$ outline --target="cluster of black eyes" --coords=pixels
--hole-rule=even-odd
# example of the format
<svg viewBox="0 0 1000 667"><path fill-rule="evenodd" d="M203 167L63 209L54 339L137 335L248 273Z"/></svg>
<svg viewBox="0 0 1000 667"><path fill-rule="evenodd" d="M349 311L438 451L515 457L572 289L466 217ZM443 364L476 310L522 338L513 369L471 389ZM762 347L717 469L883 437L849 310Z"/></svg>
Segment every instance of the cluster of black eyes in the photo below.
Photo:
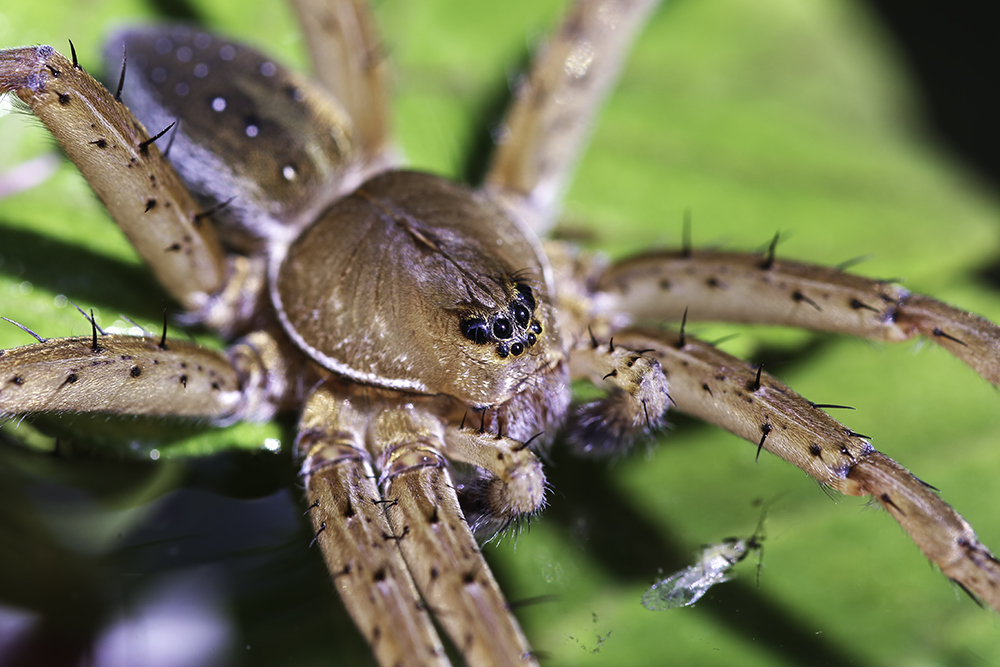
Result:
<svg viewBox="0 0 1000 667"><path fill-rule="evenodd" d="M466 338L477 344L497 343L496 349L499 356L504 358L511 354L517 356L536 343L538 334L543 330L540 323L532 318L536 303L531 288L523 283L517 283L515 287L519 296L509 304L506 312L499 312L492 318L470 317L461 321L461 331Z"/></svg>

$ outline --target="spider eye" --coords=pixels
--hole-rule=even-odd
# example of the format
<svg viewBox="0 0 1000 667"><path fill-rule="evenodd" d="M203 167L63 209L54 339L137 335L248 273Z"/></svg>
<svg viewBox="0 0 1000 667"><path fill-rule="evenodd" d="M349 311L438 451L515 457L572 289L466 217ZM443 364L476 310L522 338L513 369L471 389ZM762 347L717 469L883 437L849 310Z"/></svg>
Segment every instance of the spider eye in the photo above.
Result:
<svg viewBox="0 0 1000 667"><path fill-rule="evenodd" d="M499 339L503 339L510 338L513 333L513 326L509 319L502 317L495 319L492 328L492 332L495 337Z"/></svg>
<svg viewBox="0 0 1000 667"><path fill-rule="evenodd" d="M530 319L531 313L522 303L514 303L511 307L511 312L515 320L520 327L526 327Z"/></svg>
<svg viewBox="0 0 1000 667"><path fill-rule="evenodd" d="M536 303L531 287L524 283L516 283L515 287L522 296L529 311L535 311Z"/></svg>
<svg viewBox="0 0 1000 667"><path fill-rule="evenodd" d="M485 321L478 318L471 318L462 321L460 326L463 334L466 338L477 344L484 344L490 342L490 337L489 330Z"/></svg>
<svg viewBox="0 0 1000 667"><path fill-rule="evenodd" d="M519 342L515 342L510 348L510 353L514 355L514 356L518 356L524 352L524 345Z"/></svg>

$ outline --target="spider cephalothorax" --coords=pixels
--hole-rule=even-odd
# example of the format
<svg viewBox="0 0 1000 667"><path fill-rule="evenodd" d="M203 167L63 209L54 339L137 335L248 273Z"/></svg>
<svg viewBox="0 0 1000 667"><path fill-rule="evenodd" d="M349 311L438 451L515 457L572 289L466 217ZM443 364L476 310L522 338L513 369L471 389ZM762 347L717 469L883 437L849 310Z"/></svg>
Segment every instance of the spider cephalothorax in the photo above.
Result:
<svg viewBox="0 0 1000 667"><path fill-rule="evenodd" d="M155 134L181 120L155 139L73 59L41 46L0 53L0 87L17 95L53 132L189 321L202 323L228 340L223 353L171 336L105 334L91 315L91 334L2 351L0 358L0 414L14 416L72 412L186 418L217 424L269 419L278 411L299 416L295 446L315 537L333 580L355 622L381 663L446 663L431 613L466 661L477 664L531 663L535 658L469 531L487 536L542 509L548 485L537 453L561 431L583 452L617 452L659 427L669 406L713 422L802 468L821 483L848 494L874 496L950 579L1000 607L1000 565L957 513L904 468L769 375L692 337L651 325L684 318L782 324L890 341L925 335L994 383L1000 381L1000 330L980 318L897 286L775 257L774 245L764 254L653 251L613 262L558 242L542 242L593 109L616 72L631 35L655 2L583 0L573 10L517 93L483 186L474 190L429 174L401 169L390 146L380 49L369 15L360 3L332 0L300 7L322 85L315 85L247 46L191 27L144 28L117 33L108 49L115 61L122 41L130 57L121 97ZM570 380L590 380L603 395L570 407Z"/></svg>
<svg viewBox="0 0 1000 667"><path fill-rule="evenodd" d="M272 282L272 294L283 325L298 345L323 365L362 382L422 393L451 395L478 407L504 404L523 388L524 380L559 362L564 349L555 328L545 281L536 279L538 301L527 279L549 272L541 251L498 207L471 191L426 174L395 171L374 178L332 206L288 248ZM414 350L434 350L430 357Z"/></svg>

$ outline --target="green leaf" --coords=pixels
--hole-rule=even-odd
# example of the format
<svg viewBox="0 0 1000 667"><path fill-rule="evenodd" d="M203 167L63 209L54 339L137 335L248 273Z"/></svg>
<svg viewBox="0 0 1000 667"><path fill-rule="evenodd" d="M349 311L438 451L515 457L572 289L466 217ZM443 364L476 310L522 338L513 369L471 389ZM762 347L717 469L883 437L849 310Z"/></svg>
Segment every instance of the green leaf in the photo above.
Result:
<svg viewBox="0 0 1000 667"><path fill-rule="evenodd" d="M975 271L996 256L1000 213L995 197L925 135L914 96L886 38L861 5L843 0L675 1L655 14L603 115L567 200L564 228L582 229L612 256L680 242L684 211L691 211L695 244L756 250L781 231L780 255L829 264L871 254L857 271L878 277L905 277L907 286L999 320L1000 297L976 279ZM890 517L856 499L829 498L792 466L766 456L754 464L754 447L714 429L677 418L677 427L655 446L611 465L574 462L562 449L553 452L551 506L524 535L485 548L511 601L547 596L518 610L533 644L553 664L898 665L979 664L1000 653L994 612L980 610L932 568ZM192 550L234 588L227 600L238 634L234 663L326 664L337 650L361 657L366 650L344 617L293 508L299 495L288 456L236 454L180 465L190 473L176 491L131 493L87 486L86 475L118 473L117 482L160 464L54 461L4 448L0 488L17 489L24 512L58 509L67 489L84 490L100 517L122 494L147 511L126 531L131 549L149 554L158 540ZM785 347L790 362L771 371L813 401L852 404L858 411L836 415L926 481L969 519L986 544L1000 549L1000 513L995 512L1000 433L996 391L938 348L876 345L844 338L742 328L726 351L753 356L763 344ZM416 166L458 176L470 170L468 154L481 146L508 81L559 14L560 2L380 1L377 7L396 76L396 122L402 146ZM47 337L87 333L89 326L58 294L99 310L106 325L123 313L154 329L166 300L70 165L64 165L52 180L0 203L0 312ZM74 42L85 66L95 71L102 36L113 24L151 18L146 4L119 0L103 3L19 3L3 8L0 44ZM642 592L658 577L692 563L700 544L753 533L761 511L757 500L769 502L759 586L750 558L735 569L736 580L714 588L693 608L650 613L639 604ZM26 579L44 588L49 567L72 573L53 581L109 585L129 598L149 589L107 560L128 562L109 539L110 560L83 554L62 542L50 519L40 518L18 545L62 558L25 563ZM277 3L214 2L196 6L210 26L249 40L297 65L304 62L292 19ZM7 116L0 121L0 168L7 169L52 148L38 124ZM178 504L198 506L234 532L206 529L189 517L158 533L141 525ZM260 447L264 435L210 432L205 451ZM0 604L30 608L31 602L6 574L0 576ZM5 512L0 518L0 537L9 545L22 521ZM0 348L31 342L14 327L0 327ZM736 328L695 326L694 332L712 340ZM167 575L166 557L142 573L152 582ZM270 541L248 541L255 532L254 521L274 532ZM250 475L232 490L233 467ZM287 515L284 533L269 519ZM219 550L220 534L233 546Z"/></svg>

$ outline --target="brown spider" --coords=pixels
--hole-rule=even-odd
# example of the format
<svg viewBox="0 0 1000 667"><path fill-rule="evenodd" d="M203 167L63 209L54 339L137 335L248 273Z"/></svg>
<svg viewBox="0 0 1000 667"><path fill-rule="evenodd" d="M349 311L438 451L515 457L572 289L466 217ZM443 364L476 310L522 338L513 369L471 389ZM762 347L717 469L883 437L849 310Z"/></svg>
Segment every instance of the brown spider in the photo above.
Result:
<svg viewBox="0 0 1000 667"><path fill-rule="evenodd" d="M464 334L471 339L475 339L480 336L479 332L478 325L472 325L466 324L463 330ZM519 298L516 296L520 293L521 297L526 297L524 288L522 284L515 281L514 284L514 292L509 293L520 303L524 303L524 298ZM510 303L515 304L508 307L511 309L511 317L515 317L513 310L516 305L513 301ZM761 430L761 434L765 436L769 436L771 432L765 433ZM487 414L486 420L492 419L496 419L495 417L491 417ZM525 327L525 332L521 335L526 336L527 334L527 327ZM603 345L604 341L602 341L602 347L598 348L600 350L604 350ZM747 382L754 382L753 378L751 377ZM710 539L710 536L704 536L703 534L702 538ZM532 324L530 320L528 322L528 327ZM494 319L490 324L494 324L496 320ZM619 340L619 349L621 346L621 340ZM804 295L808 300L808 295ZM640 428L644 427L640 423ZM757 258L757 261L760 261L760 258ZM950 499L950 494L948 495L949 499ZM653 574L649 572L650 576ZM805 303L809 303L806 300ZM602 333L599 330L598 333ZM368 400L371 400L370 396ZM406 540L405 536L403 539ZM14 314L13 312L9 314ZM519 356L518 354L514 356ZM508 435L510 432L508 430ZM470 337L470 333L472 334ZM604 340L606 340L606 336L605 338ZM718 287L715 288L718 289ZM534 292L531 293L534 294ZM610 344L609 347L610 350ZM322 538L322 532L321 535ZM864 309L859 309L862 310ZM932 480L935 481L937 480Z"/></svg>

